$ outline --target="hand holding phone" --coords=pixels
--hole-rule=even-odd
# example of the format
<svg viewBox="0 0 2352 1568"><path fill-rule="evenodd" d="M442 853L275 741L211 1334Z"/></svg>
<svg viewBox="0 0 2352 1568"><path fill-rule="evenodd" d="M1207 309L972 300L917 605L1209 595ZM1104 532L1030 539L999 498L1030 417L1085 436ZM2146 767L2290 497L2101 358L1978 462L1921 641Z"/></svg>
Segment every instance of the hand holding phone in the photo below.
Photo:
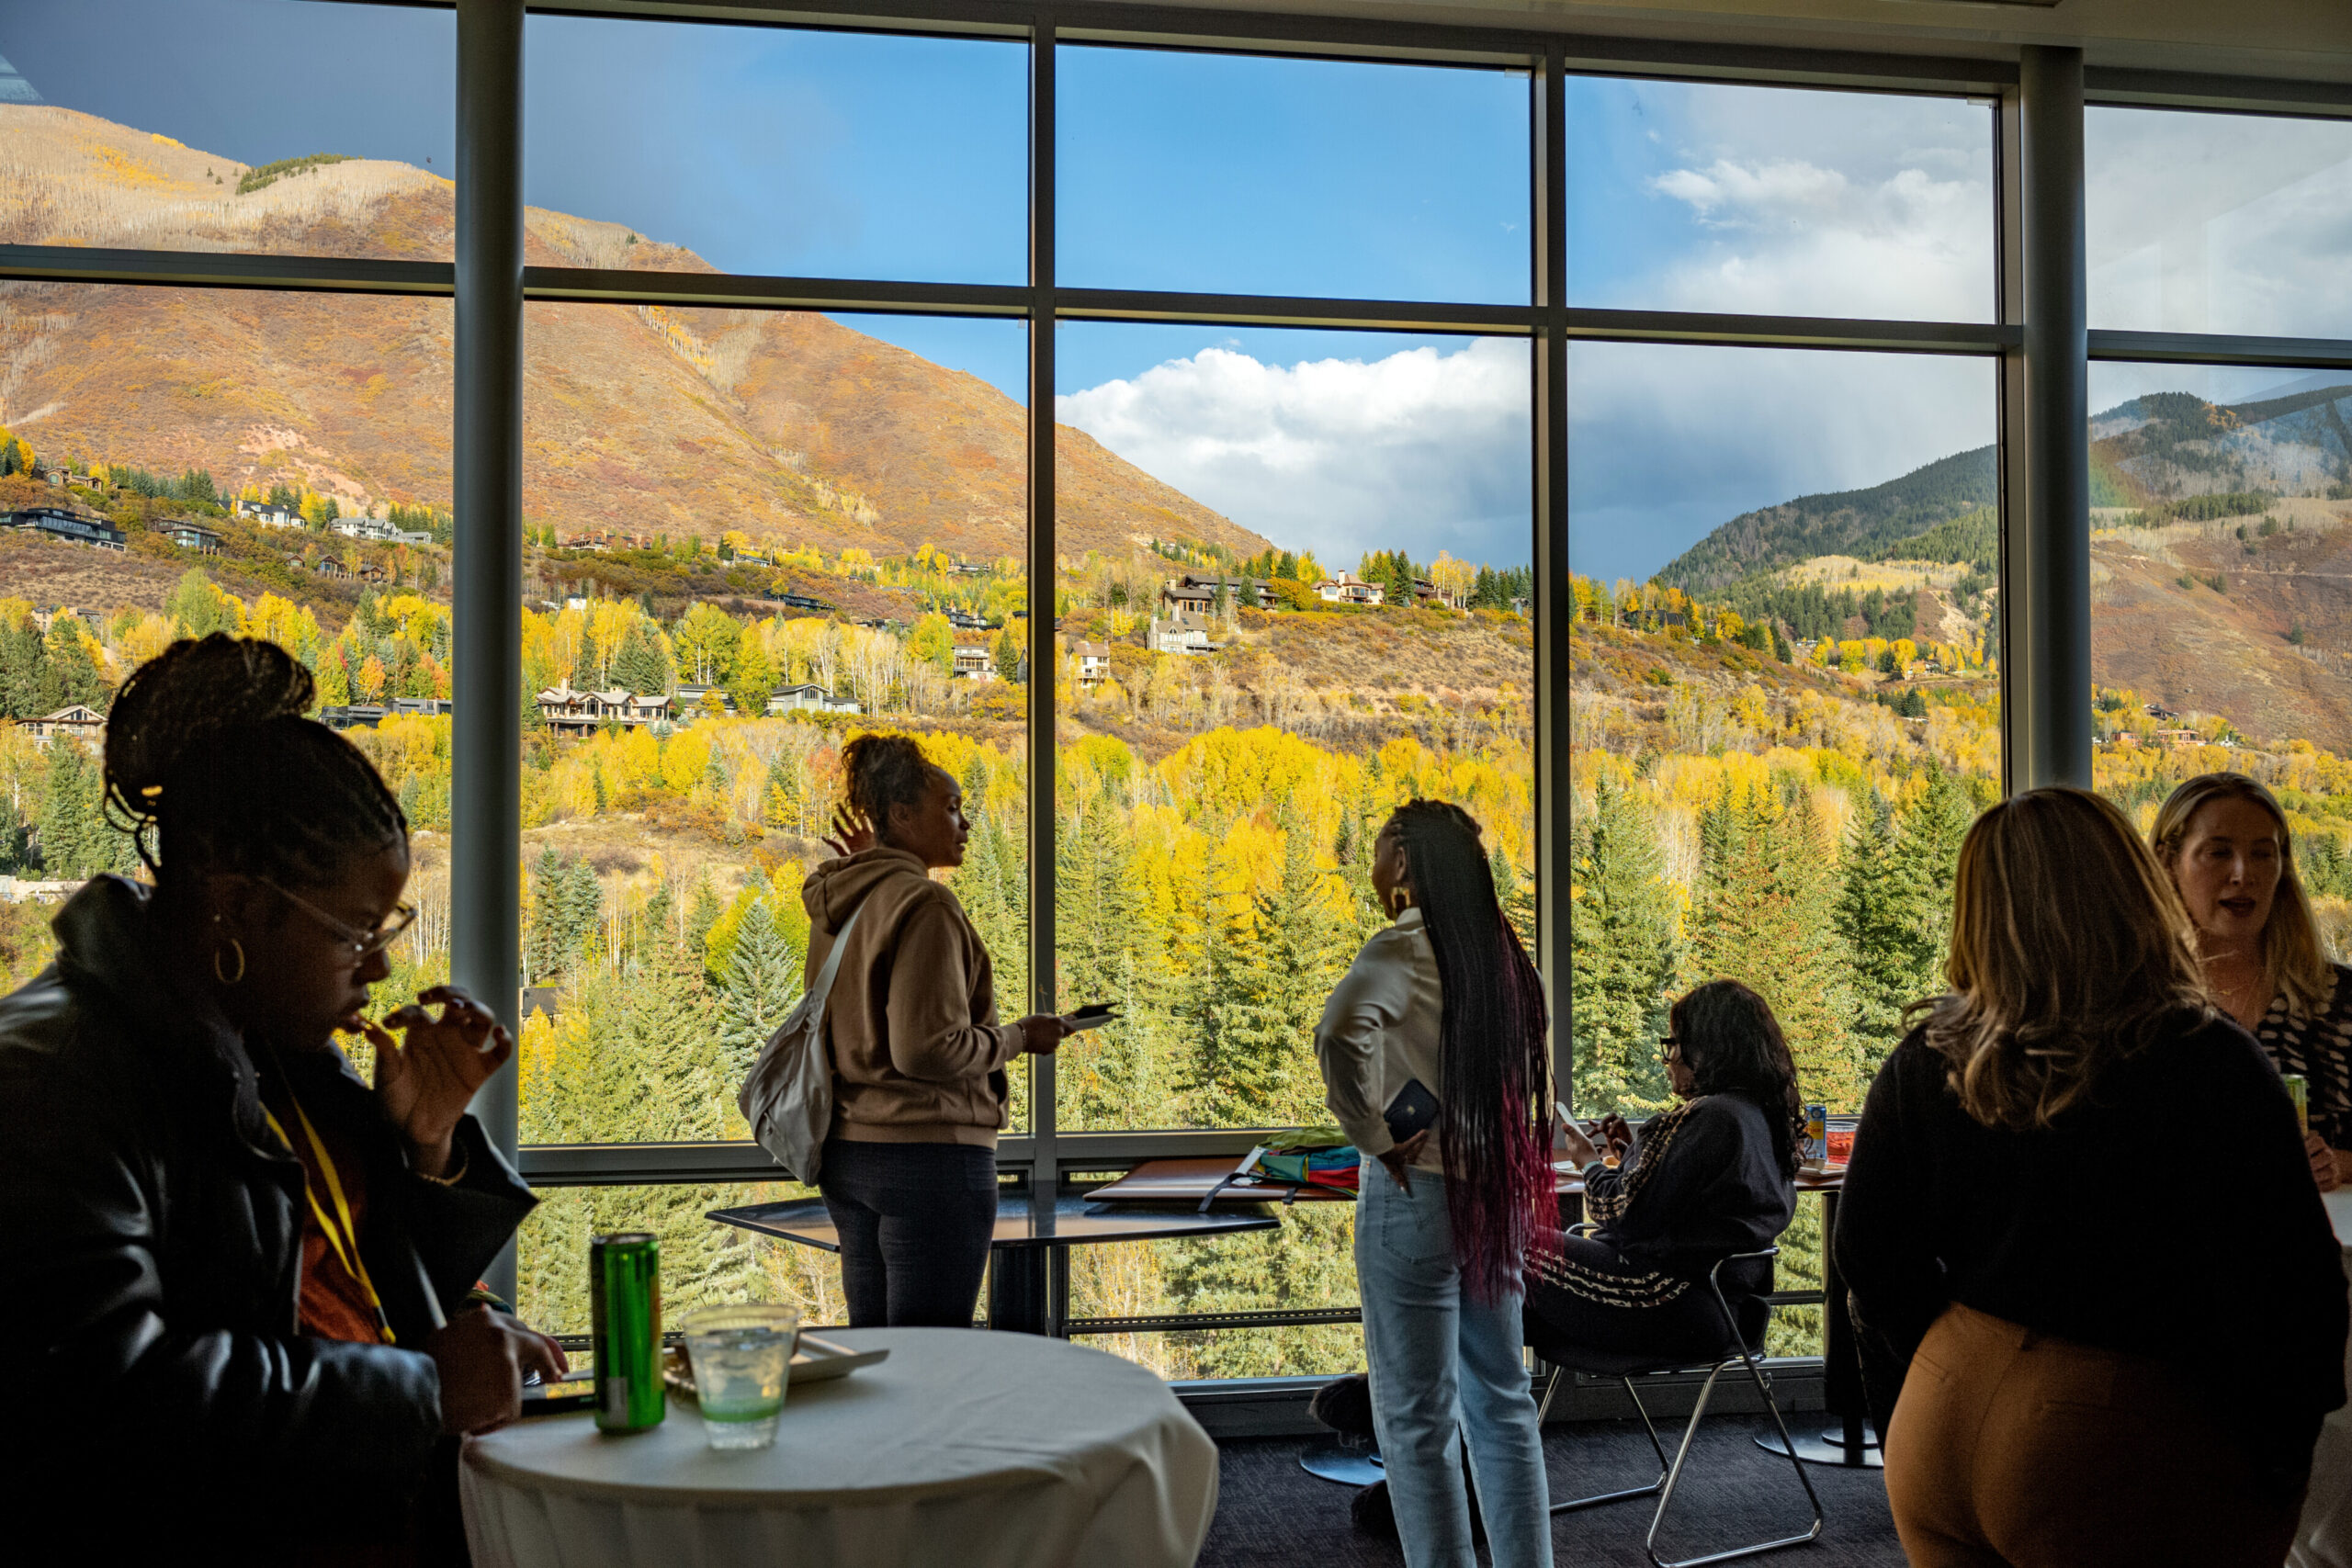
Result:
<svg viewBox="0 0 2352 1568"><path fill-rule="evenodd" d="M1392 1139L1400 1144L1433 1126L1440 1113L1440 1101L1419 1079L1409 1079L1384 1111L1384 1118Z"/></svg>
<svg viewBox="0 0 2352 1568"><path fill-rule="evenodd" d="M1064 1016L1066 1023L1074 1032L1090 1030L1118 1020L1121 1016L1115 1004L1099 1002L1087 1004Z"/></svg>

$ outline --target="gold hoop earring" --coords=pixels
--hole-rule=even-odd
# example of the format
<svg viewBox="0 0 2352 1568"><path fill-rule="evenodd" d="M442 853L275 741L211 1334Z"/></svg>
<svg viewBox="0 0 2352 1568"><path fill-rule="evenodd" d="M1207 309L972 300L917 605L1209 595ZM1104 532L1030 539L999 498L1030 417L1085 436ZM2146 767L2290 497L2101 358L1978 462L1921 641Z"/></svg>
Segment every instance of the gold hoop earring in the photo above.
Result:
<svg viewBox="0 0 2352 1568"><path fill-rule="evenodd" d="M241 945L234 937L226 939L228 947L235 953L235 975L223 974L220 948L215 948L212 963L217 979L223 985L232 986L240 983L244 976L246 966L245 957Z"/></svg>

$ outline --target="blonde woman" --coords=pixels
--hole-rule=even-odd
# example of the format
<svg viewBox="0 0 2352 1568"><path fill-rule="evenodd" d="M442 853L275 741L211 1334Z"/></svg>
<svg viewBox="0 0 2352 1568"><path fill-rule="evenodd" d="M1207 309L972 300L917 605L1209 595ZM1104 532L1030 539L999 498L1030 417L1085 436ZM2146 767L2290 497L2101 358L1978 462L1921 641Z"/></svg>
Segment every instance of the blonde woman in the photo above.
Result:
<svg viewBox="0 0 2352 1568"><path fill-rule="evenodd" d="M2296 869L2291 834L2283 810L2267 786L2245 775L2217 772L2188 779L2174 791L2156 816L2152 843L2194 922L2201 972L2217 1002L2256 1038L2280 1072L2301 1074L2308 1084L2307 1154L2323 1191L2352 1179L2352 970L2331 962Z"/></svg>
<svg viewBox="0 0 2352 1568"><path fill-rule="evenodd" d="M2209 1004L2188 917L2163 868L2116 807L2083 790L2044 787L1986 811L1962 841L1944 997L1928 1004L1872 1083L1847 1178L1836 1247L1857 1311L1909 1364L1885 1440L1885 1483L1902 1544L1913 1568L2278 1568L2293 1538L2322 1416L2345 1403L2346 1288L2337 1249L2283 1086L2252 1037ZM2152 1156L2178 1164L2177 1179L2150 1179ZM2226 1392L2211 1371L2217 1350L2230 1360Z"/></svg>

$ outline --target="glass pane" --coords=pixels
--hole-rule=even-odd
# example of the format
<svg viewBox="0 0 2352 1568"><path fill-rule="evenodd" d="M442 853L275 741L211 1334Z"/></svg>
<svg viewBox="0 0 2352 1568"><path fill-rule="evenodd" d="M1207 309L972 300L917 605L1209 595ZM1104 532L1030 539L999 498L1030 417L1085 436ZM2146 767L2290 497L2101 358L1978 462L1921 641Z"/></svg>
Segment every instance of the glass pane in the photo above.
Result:
<svg viewBox="0 0 2352 1568"><path fill-rule="evenodd" d="M1127 1243L1070 1248L1070 1314L1075 1318L1126 1318L1171 1314L1354 1307L1358 1300L1352 1254L1354 1204L1307 1201L1282 1210L1282 1229L1211 1238ZM1084 1334L1080 1343L1134 1359L1169 1379L1285 1376L1355 1371L1363 1367L1361 1325L1346 1322L1264 1329Z"/></svg>
<svg viewBox="0 0 2352 1568"><path fill-rule="evenodd" d="M1530 299L1529 85L1524 73L1065 46L1057 55L1057 270L1064 286L1369 298L1523 302Z"/></svg>
<svg viewBox="0 0 2352 1568"><path fill-rule="evenodd" d="M2095 328L2313 336L2352 336L2352 299L2342 285L2347 260L2352 257L2352 122L2093 107L2084 116L2090 324Z"/></svg>
<svg viewBox="0 0 2352 1568"><path fill-rule="evenodd" d="M757 1300L797 1305L808 1327L844 1324L847 1318L836 1255L713 1223L703 1216L712 1209L811 1198L814 1190L780 1182L757 1184L557 1188L546 1190L517 1234L517 1310L526 1322L549 1335L585 1335L590 1329L587 1269L590 1238L600 1234L645 1229L657 1235L662 1254L661 1286L665 1322L700 1305Z"/></svg>
<svg viewBox="0 0 2352 1568"><path fill-rule="evenodd" d="M2184 778L2221 769L2250 773L2274 787L2290 811L2303 876L2331 940L2340 946L2352 922L2352 881L2342 865L2352 834L2352 780L2341 760L2352 756L2352 604L2343 589L2342 541L2352 518L2352 450L2344 433L2352 415L2352 373L2095 363L2091 367L2094 733L2097 784L2148 829L2162 800Z"/></svg>
<svg viewBox="0 0 2352 1568"><path fill-rule="evenodd" d="M1976 321L1991 321L1996 301L1992 109L1960 99L1586 77L1568 80L1570 303L1579 306Z"/></svg>
<svg viewBox="0 0 2352 1568"><path fill-rule="evenodd" d="M534 15L526 26L526 178L537 260L560 265L1017 284L1026 276L1027 47L1012 40L953 39Z"/></svg>
<svg viewBox="0 0 2352 1568"><path fill-rule="evenodd" d="M1366 937L1385 924L1369 890L1368 845L1390 808L1416 794L1455 799L1481 821L1515 915L1532 916L1532 629L1523 611L1530 559L1530 366L1524 342L1249 333L1071 324L1061 331L1066 392L1057 400L1063 572L1057 914L1060 994L1067 1003L1117 1001L1125 1017L1063 1047L1057 1108L1064 1128L1281 1125L1328 1121L1310 1038L1325 998Z"/></svg>
<svg viewBox="0 0 2352 1568"><path fill-rule="evenodd" d="M222 629L276 639L315 671L322 705L348 704L347 665L372 665L379 692L411 706L352 735L379 764L419 829L410 896L422 912L377 995L387 1009L446 975L448 719L430 711L448 692L450 304L447 300L0 282L0 356L10 366L0 439L0 510L17 524L0 532L0 625L12 640L0 657L0 764L8 773L6 817L0 820L0 961L16 982L37 973L51 953L46 906L94 872L135 868L130 844L99 812L96 727L72 723L74 704L103 715L123 678L177 637Z"/></svg>
<svg viewBox="0 0 2352 1568"><path fill-rule="evenodd" d="M0 51L15 73L0 76L0 243L448 261L454 251L454 21L449 10L272 0L14 0L0 18Z"/></svg>
<svg viewBox="0 0 2352 1568"><path fill-rule="evenodd" d="M1855 1111L1872 1070L1898 1038L1901 1006L1938 990L1958 836L1997 791L1996 367L1988 360L1579 343L1571 348L1571 446L1590 455L1571 470L1570 557L1575 590L1570 826L1576 871L1574 1092L1580 1111L1645 1116L1668 1104L1658 1045L1668 999L1703 979L1730 976L1755 986L1780 1013L1808 1100Z"/></svg>
<svg viewBox="0 0 2352 1568"><path fill-rule="evenodd" d="M950 877L994 956L1001 1016L1026 1011L1025 697L1014 648L1025 621L1025 412L989 382L817 314L535 304L526 308L524 681L537 707L522 744L526 878L522 1137L528 1144L743 1138L733 1094L752 1058L800 992L808 927L798 892L840 796L842 747L865 728L909 729L962 783L975 826L966 863ZM1019 323L967 321L961 346L987 348L981 368L1021 356ZM1015 1126L1025 1124L1027 1073L1015 1074Z"/></svg>

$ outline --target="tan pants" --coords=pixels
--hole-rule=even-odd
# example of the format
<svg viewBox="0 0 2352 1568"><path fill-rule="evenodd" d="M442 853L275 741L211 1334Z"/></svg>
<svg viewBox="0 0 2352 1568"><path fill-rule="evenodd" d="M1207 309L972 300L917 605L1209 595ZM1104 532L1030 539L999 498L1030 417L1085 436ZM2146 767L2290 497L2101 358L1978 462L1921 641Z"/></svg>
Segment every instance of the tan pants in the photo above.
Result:
<svg viewBox="0 0 2352 1568"><path fill-rule="evenodd" d="M1899 1537L1914 1568L2279 1568L2294 1535L2301 1498L2265 1491L2224 1430L2180 1388L2177 1373L2162 1363L2039 1335L2007 1321L1954 1304L1931 1327L1911 1365L1885 1442L1885 1481Z"/></svg>

